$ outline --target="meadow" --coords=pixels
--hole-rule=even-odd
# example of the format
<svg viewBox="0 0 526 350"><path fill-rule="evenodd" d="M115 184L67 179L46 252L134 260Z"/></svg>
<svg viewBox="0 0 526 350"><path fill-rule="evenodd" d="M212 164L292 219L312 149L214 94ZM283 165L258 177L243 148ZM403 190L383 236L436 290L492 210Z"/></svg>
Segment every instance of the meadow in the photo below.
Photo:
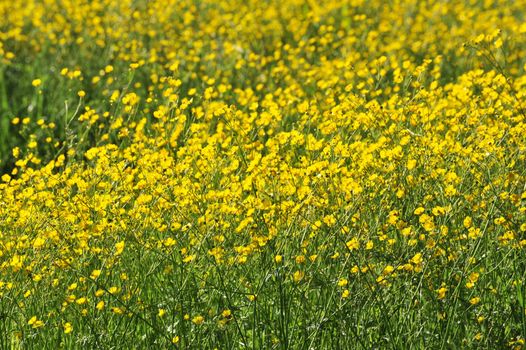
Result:
<svg viewBox="0 0 526 350"><path fill-rule="evenodd" d="M22 1L0 0L0 349L524 349L526 340L526 0L494 0L284 0L32 0Z"/></svg>

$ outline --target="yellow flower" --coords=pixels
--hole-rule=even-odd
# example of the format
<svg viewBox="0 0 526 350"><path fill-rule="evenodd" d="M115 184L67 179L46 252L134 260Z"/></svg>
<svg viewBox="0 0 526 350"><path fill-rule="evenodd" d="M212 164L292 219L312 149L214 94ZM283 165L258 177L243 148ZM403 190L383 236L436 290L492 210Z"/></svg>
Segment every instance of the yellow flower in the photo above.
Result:
<svg viewBox="0 0 526 350"><path fill-rule="evenodd" d="M468 229L472 226L473 222L472 224L472 218L469 216L468 216L464 218L463 223L464 227Z"/></svg>
<svg viewBox="0 0 526 350"><path fill-rule="evenodd" d="M424 213L425 209L423 207L419 207L415 209L414 212L415 215L420 215Z"/></svg>
<svg viewBox="0 0 526 350"><path fill-rule="evenodd" d="M120 315L124 314L124 310L122 308L118 307L112 307L111 310L114 313Z"/></svg>
<svg viewBox="0 0 526 350"><path fill-rule="evenodd" d="M414 264L415 265L419 265L423 263L422 253L418 252L410 259L410 262Z"/></svg>
<svg viewBox="0 0 526 350"><path fill-rule="evenodd" d="M437 290L438 298L439 299L444 299L446 296L446 294L448 290L446 287L442 287Z"/></svg>
<svg viewBox="0 0 526 350"><path fill-rule="evenodd" d="M304 255L298 255L300 256L296 256L295 261L298 264L303 264L305 261L306 260Z"/></svg>
<svg viewBox="0 0 526 350"><path fill-rule="evenodd" d="M197 324L195 325L200 325L204 323L205 320L203 316L198 315L193 318L192 319L192 323Z"/></svg>
<svg viewBox="0 0 526 350"><path fill-rule="evenodd" d="M101 270L93 270L91 274L90 273L90 278L92 279L96 279L100 276L101 272Z"/></svg>
<svg viewBox="0 0 526 350"><path fill-rule="evenodd" d="M123 241L121 241L115 244L115 255L121 255L125 247L125 242Z"/></svg>
<svg viewBox="0 0 526 350"><path fill-rule="evenodd" d="M476 282L478 281L480 274L476 272L472 272L469 276L468 278L468 282L466 283L466 287L470 289L474 287Z"/></svg>
<svg viewBox="0 0 526 350"><path fill-rule="evenodd" d="M71 333L73 329L73 325L72 327L71 323L67 322L63 325L64 331L64 333L67 334Z"/></svg>
<svg viewBox="0 0 526 350"><path fill-rule="evenodd" d="M334 215L328 215L323 218L323 222L328 226L331 227L335 225L337 221Z"/></svg>
<svg viewBox="0 0 526 350"><path fill-rule="evenodd" d="M37 317L35 316L34 316L30 318L27 323L29 324L27 325L32 325L37 321Z"/></svg>
<svg viewBox="0 0 526 350"><path fill-rule="evenodd" d="M37 87L41 85L42 84L42 80L40 79L35 79L32 81L32 85L35 87Z"/></svg>
<svg viewBox="0 0 526 350"><path fill-rule="evenodd" d="M33 329L39 328L44 326L44 322L40 320L35 316L34 316L30 318L28 322L28 325L32 326Z"/></svg>
<svg viewBox="0 0 526 350"><path fill-rule="evenodd" d="M358 239L355 237L346 243L346 245L350 252L351 251L356 250L358 249L360 245Z"/></svg>
<svg viewBox="0 0 526 350"><path fill-rule="evenodd" d="M303 271L302 271L299 270L294 272L293 277L294 282L298 283L299 282L304 278L305 274Z"/></svg>
<svg viewBox="0 0 526 350"><path fill-rule="evenodd" d="M481 298L479 297L474 297L470 299L470 304L475 305L476 305L480 302Z"/></svg>
<svg viewBox="0 0 526 350"><path fill-rule="evenodd" d="M184 258L183 257L183 262L186 263L188 263L194 260L196 256L195 254L193 255L189 255Z"/></svg>
<svg viewBox="0 0 526 350"><path fill-rule="evenodd" d="M395 270L393 266L391 265L387 265L382 272L383 275L385 276L389 275Z"/></svg>

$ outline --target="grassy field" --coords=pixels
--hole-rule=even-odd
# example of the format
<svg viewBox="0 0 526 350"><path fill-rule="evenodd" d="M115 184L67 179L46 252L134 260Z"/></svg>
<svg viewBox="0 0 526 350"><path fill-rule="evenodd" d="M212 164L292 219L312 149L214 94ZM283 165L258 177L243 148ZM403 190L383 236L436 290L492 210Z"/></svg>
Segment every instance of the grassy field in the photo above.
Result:
<svg viewBox="0 0 526 350"><path fill-rule="evenodd" d="M524 349L526 338L526 1L352 0L230 0L0 0L0 349Z"/></svg>

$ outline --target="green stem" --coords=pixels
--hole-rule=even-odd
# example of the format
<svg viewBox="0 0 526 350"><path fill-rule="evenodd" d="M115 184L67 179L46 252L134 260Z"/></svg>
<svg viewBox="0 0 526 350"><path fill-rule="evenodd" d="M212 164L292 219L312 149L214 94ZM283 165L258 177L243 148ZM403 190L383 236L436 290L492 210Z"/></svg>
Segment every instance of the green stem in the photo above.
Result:
<svg viewBox="0 0 526 350"><path fill-rule="evenodd" d="M9 120L10 110L8 100L3 67L0 70L0 168L2 167L5 160L9 151L9 144L8 140L9 134Z"/></svg>

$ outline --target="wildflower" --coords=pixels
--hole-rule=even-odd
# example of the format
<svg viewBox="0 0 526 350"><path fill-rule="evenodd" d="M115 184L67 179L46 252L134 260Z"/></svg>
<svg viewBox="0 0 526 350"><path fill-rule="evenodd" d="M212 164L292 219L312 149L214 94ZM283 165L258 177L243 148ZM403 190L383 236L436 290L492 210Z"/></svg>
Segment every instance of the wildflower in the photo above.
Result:
<svg viewBox="0 0 526 350"><path fill-rule="evenodd" d="M44 322L40 320L35 316L34 316L30 318L27 323L29 325L34 329L39 328L44 326Z"/></svg>
<svg viewBox="0 0 526 350"><path fill-rule="evenodd" d="M415 209L414 212L415 215L420 215L424 213L425 209L423 207L419 207Z"/></svg>
<svg viewBox="0 0 526 350"><path fill-rule="evenodd" d="M437 290L438 298L439 299L444 299L446 296L446 294L448 290L447 288L443 286L444 287L442 287Z"/></svg>
<svg viewBox="0 0 526 350"><path fill-rule="evenodd" d="M93 270L91 274L90 273L90 278L92 279L96 279L100 276L101 272L101 270Z"/></svg>
<svg viewBox="0 0 526 350"><path fill-rule="evenodd" d="M301 255L297 256L296 255L295 262L298 264L302 264L304 263L306 259L305 260L305 256Z"/></svg>
<svg viewBox="0 0 526 350"><path fill-rule="evenodd" d="M474 287L476 282L478 281L480 274L476 272L472 272L469 276L468 278L468 282L466 282L466 287L470 289Z"/></svg>
<svg viewBox="0 0 526 350"><path fill-rule="evenodd" d="M293 277L294 282L298 283L299 282L304 278L305 274L303 271L298 270L294 272Z"/></svg>
<svg viewBox="0 0 526 350"><path fill-rule="evenodd" d="M356 250L358 249L360 245L358 239L355 237L346 243L346 245L350 252L351 251Z"/></svg>
<svg viewBox="0 0 526 350"><path fill-rule="evenodd" d="M121 255L125 247L125 245L124 241L121 241L115 244L115 255Z"/></svg>
<svg viewBox="0 0 526 350"><path fill-rule="evenodd" d="M112 306L111 311L114 313L118 315L120 315L124 314L124 309L123 309L119 307L113 307Z"/></svg>
<svg viewBox="0 0 526 350"><path fill-rule="evenodd" d="M468 229L472 226L472 218L469 216L468 216L464 218L463 223L464 227Z"/></svg>
<svg viewBox="0 0 526 350"><path fill-rule="evenodd" d="M71 333L73 329L73 325L72 327L71 323L67 322L63 325L64 331L64 333L67 334Z"/></svg>
<svg viewBox="0 0 526 350"><path fill-rule="evenodd" d="M197 324L195 325L200 325L204 323L204 317L199 315L192 318L192 323Z"/></svg>

